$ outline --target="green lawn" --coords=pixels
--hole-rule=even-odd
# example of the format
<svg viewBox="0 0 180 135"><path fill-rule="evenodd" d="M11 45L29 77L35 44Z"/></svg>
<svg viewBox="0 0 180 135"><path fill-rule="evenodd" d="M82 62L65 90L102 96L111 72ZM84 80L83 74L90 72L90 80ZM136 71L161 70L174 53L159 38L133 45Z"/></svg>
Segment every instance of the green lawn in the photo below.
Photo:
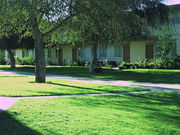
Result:
<svg viewBox="0 0 180 135"><path fill-rule="evenodd" d="M159 93L157 94L144 94L111 96L91 97L83 97L48 99L31 99L18 101L15 105L10 108L8 112L0 112L0 134L3 135L122 135L180 135L180 129L179 127L180 123L180 94L170 93Z"/></svg>
<svg viewBox="0 0 180 135"><path fill-rule="evenodd" d="M68 75L85 77L96 78L108 79L121 80L131 81L138 82L144 82L159 83L163 83L180 84L180 70L172 70L154 69L139 69L121 70L116 70L116 71L109 68L104 68L104 73L92 74L88 73L88 68L84 67L48 67L47 69L47 73L51 74ZM20 66L16 68L15 71L21 71L34 72L34 67L28 67ZM13 70L6 66L5 66L0 66L0 70Z"/></svg>
<svg viewBox="0 0 180 135"><path fill-rule="evenodd" d="M0 76L0 96L31 96L50 95L55 95L74 94L78 94L95 93L99 93L118 92L139 91L141 91L145 89L135 88L131 88L118 86L102 85L89 83L77 82L76 81L60 80L48 79L46 84L42 84L34 83L34 77L19 76L15 76L2 74Z"/></svg>

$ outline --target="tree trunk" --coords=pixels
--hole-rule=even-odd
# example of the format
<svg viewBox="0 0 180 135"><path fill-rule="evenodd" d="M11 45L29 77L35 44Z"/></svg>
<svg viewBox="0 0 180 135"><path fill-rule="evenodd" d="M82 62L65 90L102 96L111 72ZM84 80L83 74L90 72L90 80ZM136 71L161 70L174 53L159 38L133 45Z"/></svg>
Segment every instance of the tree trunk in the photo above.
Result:
<svg viewBox="0 0 180 135"><path fill-rule="evenodd" d="M46 72L45 55L43 40L43 37L39 28L39 24L37 20L37 17L35 13L31 7L31 3L29 1L25 1L27 7L26 7L29 13L31 25L34 39L35 39L35 76L36 74L35 82L38 83L45 83L46 81Z"/></svg>
<svg viewBox="0 0 180 135"><path fill-rule="evenodd" d="M45 58L45 54L43 40L42 34L41 34L39 29L38 26L37 24L36 26L36 22L34 26L33 24L32 30L33 28L33 33L35 40L35 76L36 74L35 82L38 83L45 83L46 81L46 69Z"/></svg>
<svg viewBox="0 0 180 135"><path fill-rule="evenodd" d="M36 74L35 82L38 83L45 83L46 81L46 76L45 78L46 71L45 56L44 46L43 41L42 35L40 33L38 29L33 30L36 32L34 34L35 38L35 76Z"/></svg>
<svg viewBox="0 0 180 135"><path fill-rule="evenodd" d="M91 63L89 69L89 73L96 73L97 63L97 45L96 44L92 46L92 58Z"/></svg>
<svg viewBox="0 0 180 135"><path fill-rule="evenodd" d="M35 82L40 83L45 83L46 81L46 76L45 78L46 71L45 56L43 41L42 37L40 36L42 35L37 35L35 39L35 60L36 58L35 67L35 71L36 77Z"/></svg>
<svg viewBox="0 0 180 135"><path fill-rule="evenodd" d="M11 68L15 68L16 67L15 64L15 60L14 55L11 49L7 49L7 51L9 55L10 60L10 64Z"/></svg>

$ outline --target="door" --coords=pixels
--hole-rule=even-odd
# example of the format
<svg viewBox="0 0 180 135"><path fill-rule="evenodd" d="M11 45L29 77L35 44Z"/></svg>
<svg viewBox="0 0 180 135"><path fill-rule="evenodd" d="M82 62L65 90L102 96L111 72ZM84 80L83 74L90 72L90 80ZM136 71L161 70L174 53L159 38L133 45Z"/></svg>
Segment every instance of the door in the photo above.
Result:
<svg viewBox="0 0 180 135"><path fill-rule="evenodd" d="M61 46L59 49L58 47L57 53L58 61L58 65L63 65L63 51Z"/></svg>
<svg viewBox="0 0 180 135"><path fill-rule="evenodd" d="M72 60L73 62L77 62L78 61L77 54L77 48L75 47L73 48L72 49Z"/></svg>
<svg viewBox="0 0 180 135"><path fill-rule="evenodd" d="M154 45L146 45L146 59L150 59L154 58Z"/></svg>
<svg viewBox="0 0 180 135"><path fill-rule="evenodd" d="M128 45L124 46L123 47L123 61L128 62L130 62L130 46Z"/></svg>

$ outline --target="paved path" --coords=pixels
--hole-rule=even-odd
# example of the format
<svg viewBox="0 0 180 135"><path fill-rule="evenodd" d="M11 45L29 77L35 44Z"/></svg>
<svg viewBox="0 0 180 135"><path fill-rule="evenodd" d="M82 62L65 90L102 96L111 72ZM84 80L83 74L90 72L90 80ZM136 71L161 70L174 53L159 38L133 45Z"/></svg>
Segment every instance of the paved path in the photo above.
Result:
<svg viewBox="0 0 180 135"><path fill-rule="evenodd" d="M15 103L19 100L24 99L36 99L49 98L53 98L68 97L76 97L91 96L104 96L119 95L135 94L142 93L140 94L150 93L153 91L141 91L137 92L124 92L112 93L108 93L92 94L86 94L72 95L68 95L52 96L41 96L25 97L1 97L0 95L0 112L3 111L9 110L7 109L9 108Z"/></svg>
<svg viewBox="0 0 180 135"><path fill-rule="evenodd" d="M0 97L0 111L4 111L6 110L16 102L19 100L24 99L32 99L45 98L49 98L66 97L72 97L91 96L102 96L107 95L105 96L112 95L117 95L134 94L138 94L136 93L142 94L146 93L165 92L173 92L180 93L180 85L166 84L157 84L151 83L137 82L139 83L128 81L109 80L103 79L95 79L84 77L77 77L62 75L57 75L47 74L48 79L49 78L65 80L69 80L82 82L91 83L110 85L115 85L132 87L141 88L146 88L150 90L150 91L129 92L110 93L94 94L89 94L71 95L52 96L45 96L27 97ZM1 71L0 69L0 74L9 75L25 75L31 77L35 75L32 73L23 72L15 71Z"/></svg>
<svg viewBox="0 0 180 135"><path fill-rule="evenodd" d="M60 75L46 74L47 78L58 79L65 80L69 80L81 82L101 84L110 85L126 86L129 87L143 88L147 88L151 90L156 90L164 92L170 92L168 91L179 92L180 90L180 85L172 84L149 83L143 82L139 82L125 81L117 80L103 79L99 79L84 77L77 77L65 75ZM19 71L4 71L0 70L0 74L15 75L25 75L31 77L35 76L34 75L34 73L23 72Z"/></svg>

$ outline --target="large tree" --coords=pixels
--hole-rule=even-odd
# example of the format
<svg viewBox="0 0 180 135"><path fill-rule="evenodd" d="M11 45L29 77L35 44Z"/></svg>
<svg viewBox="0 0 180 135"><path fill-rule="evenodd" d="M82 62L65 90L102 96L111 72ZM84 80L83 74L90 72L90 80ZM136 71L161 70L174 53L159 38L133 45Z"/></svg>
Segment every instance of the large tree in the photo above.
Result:
<svg viewBox="0 0 180 135"><path fill-rule="evenodd" d="M12 49L16 49L20 47L20 44L18 43L21 37L21 34L22 36L24 32L25 34L25 24L22 20L20 23L19 19L20 20L24 17L22 16L16 16L18 17L14 18L14 12L8 16L5 16L3 11L2 13L1 11L0 20L0 49L7 50L7 51L9 55L10 60L10 64L12 68L15 68L15 59L13 54Z"/></svg>
<svg viewBox="0 0 180 135"><path fill-rule="evenodd" d="M15 60L14 55L12 49L17 49L18 47L18 38L15 34L14 36L12 35L8 37L1 37L0 40L0 49L7 50L7 51L9 55L10 64L11 68L15 68Z"/></svg>
<svg viewBox="0 0 180 135"><path fill-rule="evenodd" d="M46 69L45 64L44 47L43 40L57 30L60 29L64 32L65 25L71 20L76 20L77 24L73 24L77 29L76 25L79 26L79 30L78 35L85 43L93 45L94 51L97 47L97 44L114 43L120 41L126 37L131 37L133 30L137 31L134 27L138 26L141 31L143 25L150 21L158 21L160 17L154 17L156 12L156 16L160 14L159 10L156 10L159 5L160 0L153 0L149 1L145 0L0 0L0 16L3 18L16 18L20 16L19 20L27 24L26 26L30 26L32 35L33 35L35 42L35 53L36 65L35 71L36 77L35 81L41 83L45 83L45 75ZM153 18L151 19L147 18L147 14ZM95 61L96 57L92 60ZM18 24L18 21L14 22ZM93 62L92 65L93 68Z"/></svg>
<svg viewBox="0 0 180 135"><path fill-rule="evenodd" d="M74 0L2 0L0 1L1 9L1 17L4 18L10 18L8 17L16 18L19 16L23 16L19 21L22 21L26 23L31 29L32 30L28 32L31 32L34 38L35 42L35 57L36 61L35 66L35 71L36 77L35 81L39 83L43 83L46 81L45 78L46 67L45 66L45 60L44 47L43 40L48 36L59 28L61 27L70 19L76 14L70 9L73 5ZM18 21L15 22L17 25Z"/></svg>
<svg viewBox="0 0 180 135"><path fill-rule="evenodd" d="M24 16L17 16L15 19L14 16L17 15L13 13L8 16L0 16L0 49L7 50L7 51L9 55L11 68L15 68L15 60L14 55L12 51L14 49L24 48L28 49L32 49L34 46L34 42L32 38L28 32L29 27L26 23L25 21L21 21L19 20L23 20ZM2 13L3 15L3 12Z"/></svg>
<svg viewBox="0 0 180 135"><path fill-rule="evenodd" d="M89 72L93 73L96 72L97 60L97 45L107 45L120 44L124 41L128 41L148 38L150 32L150 28L166 23L168 23L169 13L169 9L165 5L161 3L163 0L152 0L150 1L144 0L98 0L94 1L90 0L82 0L80 9L88 10L88 12L83 12L78 16L73 18L69 26L72 29L68 31L72 34L73 36L75 32L77 42L86 45L92 45L92 60L90 66Z"/></svg>

